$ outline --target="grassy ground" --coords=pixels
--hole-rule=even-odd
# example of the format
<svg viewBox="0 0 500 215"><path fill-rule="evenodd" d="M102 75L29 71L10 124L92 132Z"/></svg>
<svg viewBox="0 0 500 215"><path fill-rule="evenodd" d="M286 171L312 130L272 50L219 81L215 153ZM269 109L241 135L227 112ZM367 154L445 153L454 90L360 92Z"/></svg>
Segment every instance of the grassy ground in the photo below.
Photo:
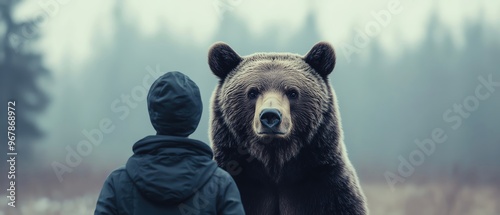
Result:
<svg viewBox="0 0 500 215"><path fill-rule="evenodd" d="M424 214L433 215L500 215L500 188L493 186L483 186L479 185L469 186L457 186L452 183L442 183L440 184L427 184L423 185L409 184L402 186L396 187L394 191L389 190L387 185L367 184L364 187L365 194L368 200L371 215L420 215Z"/></svg>
<svg viewBox="0 0 500 215"><path fill-rule="evenodd" d="M452 183L442 183L429 183L420 185L407 183L402 186L397 187L392 192L386 184L364 184L363 188L368 201L371 215L434 215L500 215L500 187L491 185L467 185ZM6 206L7 202L7 198L0 198L0 215L84 215L93 214L96 200L99 190L88 190L84 193L67 198L55 198L36 196L28 196L23 195L23 199L13 211Z"/></svg>

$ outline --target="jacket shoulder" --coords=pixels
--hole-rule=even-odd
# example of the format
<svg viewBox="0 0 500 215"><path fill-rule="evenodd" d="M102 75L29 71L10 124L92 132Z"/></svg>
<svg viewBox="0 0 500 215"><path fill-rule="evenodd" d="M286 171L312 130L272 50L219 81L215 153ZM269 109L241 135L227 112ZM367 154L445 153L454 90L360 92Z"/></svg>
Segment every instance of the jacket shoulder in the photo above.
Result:
<svg viewBox="0 0 500 215"><path fill-rule="evenodd" d="M225 190L226 188L232 184L236 184L235 183L231 175L220 167L216 167L218 168L214 171L212 178L212 183L216 183L220 189Z"/></svg>
<svg viewBox="0 0 500 215"><path fill-rule="evenodd" d="M121 166L123 167L120 167L114 170L108 175L108 179L106 180L112 180L116 179L115 180L124 176L127 176L128 177L125 167L126 166Z"/></svg>
<svg viewBox="0 0 500 215"><path fill-rule="evenodd" d="M226 171L219 167L218 166L213 175L218 178L231 179L232 181L232 176Z"/></svg>
<svg viewBox="0 0 500 215"><path fill-rule="evenodd" d="M112 187L117 193L123 192L127 193L130 191L130 187L133 183L128 174L124 166L116 169L111 172L108 176L105 183Z"/></svg>

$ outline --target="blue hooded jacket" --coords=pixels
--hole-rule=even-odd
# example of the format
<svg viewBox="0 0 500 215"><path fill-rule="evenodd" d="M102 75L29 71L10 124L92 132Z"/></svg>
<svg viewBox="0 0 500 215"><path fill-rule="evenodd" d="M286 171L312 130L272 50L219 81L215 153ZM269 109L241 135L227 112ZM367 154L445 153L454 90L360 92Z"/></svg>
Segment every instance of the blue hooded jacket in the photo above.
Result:
<svg viewBox="0 0 500 215"><path fill-rule="evenodd" d="M125 167L119 168L110 174L104 184L97 202L95 215L123 215L190 214L232 214L237 215L244 214L239 192L234 181L228 173L218 167L213 160L213 154L211 148L203 142L186 137L195 131L201 116L202 106L198 88L188 77L179 72L169 72L159 78L152 86L148 95L148 108L153 126L157 130L157 135L148 136L135 143L133 147L134 155L130 157Z"/></svg>

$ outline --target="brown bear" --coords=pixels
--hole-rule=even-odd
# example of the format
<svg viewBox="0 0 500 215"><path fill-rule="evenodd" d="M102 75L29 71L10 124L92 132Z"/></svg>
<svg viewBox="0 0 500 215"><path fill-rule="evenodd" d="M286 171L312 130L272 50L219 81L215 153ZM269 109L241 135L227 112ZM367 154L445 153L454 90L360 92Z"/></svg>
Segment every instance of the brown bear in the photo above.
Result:
<svg viewBox="0 0 500 215"><path fill-rule="evenodd" d="M334 50L330 44L323 42L318 43L304 56L287 53L260 53L242 57L226 44L220 42L213 45L210 50L208 62L211 70L220 80L212 96L210 121L211 125L209 132L217 163L232 175L239 188L246 213L250 215L274 215L278 214L297 215L367 214L368 210L354 169L349 161L343 141L342 127L335 94L327 76L333 71L336 61Z"/></svg>

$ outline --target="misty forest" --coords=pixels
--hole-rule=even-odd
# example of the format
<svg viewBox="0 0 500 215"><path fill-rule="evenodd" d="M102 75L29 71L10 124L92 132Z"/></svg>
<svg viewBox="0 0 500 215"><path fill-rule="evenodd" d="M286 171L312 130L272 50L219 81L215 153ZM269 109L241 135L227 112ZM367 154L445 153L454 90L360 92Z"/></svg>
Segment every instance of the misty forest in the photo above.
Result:
<svg viewBox="0 0 500 215"><path fill-rule="evenodd" d="M481 17L462 23L463 44L459 45L453 42L451 28L440 19L438 10L430 13L424 29L425 35L418 43L397 45L400 51L395 54L386 51L376 37L368 38L365 45L346 56L347 45L331 43L336 49L337 63L330 80L336 92L342 118L345 143L351 160L358 173L372 214L500 214L500 86L500 41L498 28L483 21ZM193 43L173 35L173 30L166 25L157 33L151 36L142 34L133 20L126 19L120 3L116 4L111 12L114 31L112 40L102 40L96 30L92 39L91 57L82 65L75 65L70 58L60 62L59 73L43 63L45 50L37 49L37 41L45 35L37 31L36 20L16 21L13 16L18 0L0 4L0 80L2 105L13 99L18 103L18 183L20 208L11 213L7 212L6 198L0 198L0 214L92 214L102 183L109 173L123 164L132 153L131 146L139 139L154 132L148 117L145 95L154 78L167 71L180 71L191 77L200 87L204 106L202 119L197 130L191 137L208 143L208 123L210 98L217 81L207 65L207 52L212 42L223 41L229 44L242 56L258 52L287 52L304 54L318 41L330 41L318 33L317 18L311 13L297 32L285 39L279 37L282 26L278 26L258 35L253 34L243 20L231 13L226 13L215 35L206 43ZM77 166L67 164L67 155L77 151L77 144L88 137L104 118L111 120L115 129L109 133L104 133L87 155L78 155ZM54 164L67 168L61 176L55 173ZM0 147L1 157L5 159L6 147ZM352 38L359 37L359 32L352 28ZM7 115L1 113L0 121L7 121ZM0 132L1 139L6 139L6 132ZM26 29L33 30L27 38ZM6 166L1 164L2 172L6 172ZM480 97L476 91L481 84ZM2 122L1 129L5 130L6 124Z"/></svg>

